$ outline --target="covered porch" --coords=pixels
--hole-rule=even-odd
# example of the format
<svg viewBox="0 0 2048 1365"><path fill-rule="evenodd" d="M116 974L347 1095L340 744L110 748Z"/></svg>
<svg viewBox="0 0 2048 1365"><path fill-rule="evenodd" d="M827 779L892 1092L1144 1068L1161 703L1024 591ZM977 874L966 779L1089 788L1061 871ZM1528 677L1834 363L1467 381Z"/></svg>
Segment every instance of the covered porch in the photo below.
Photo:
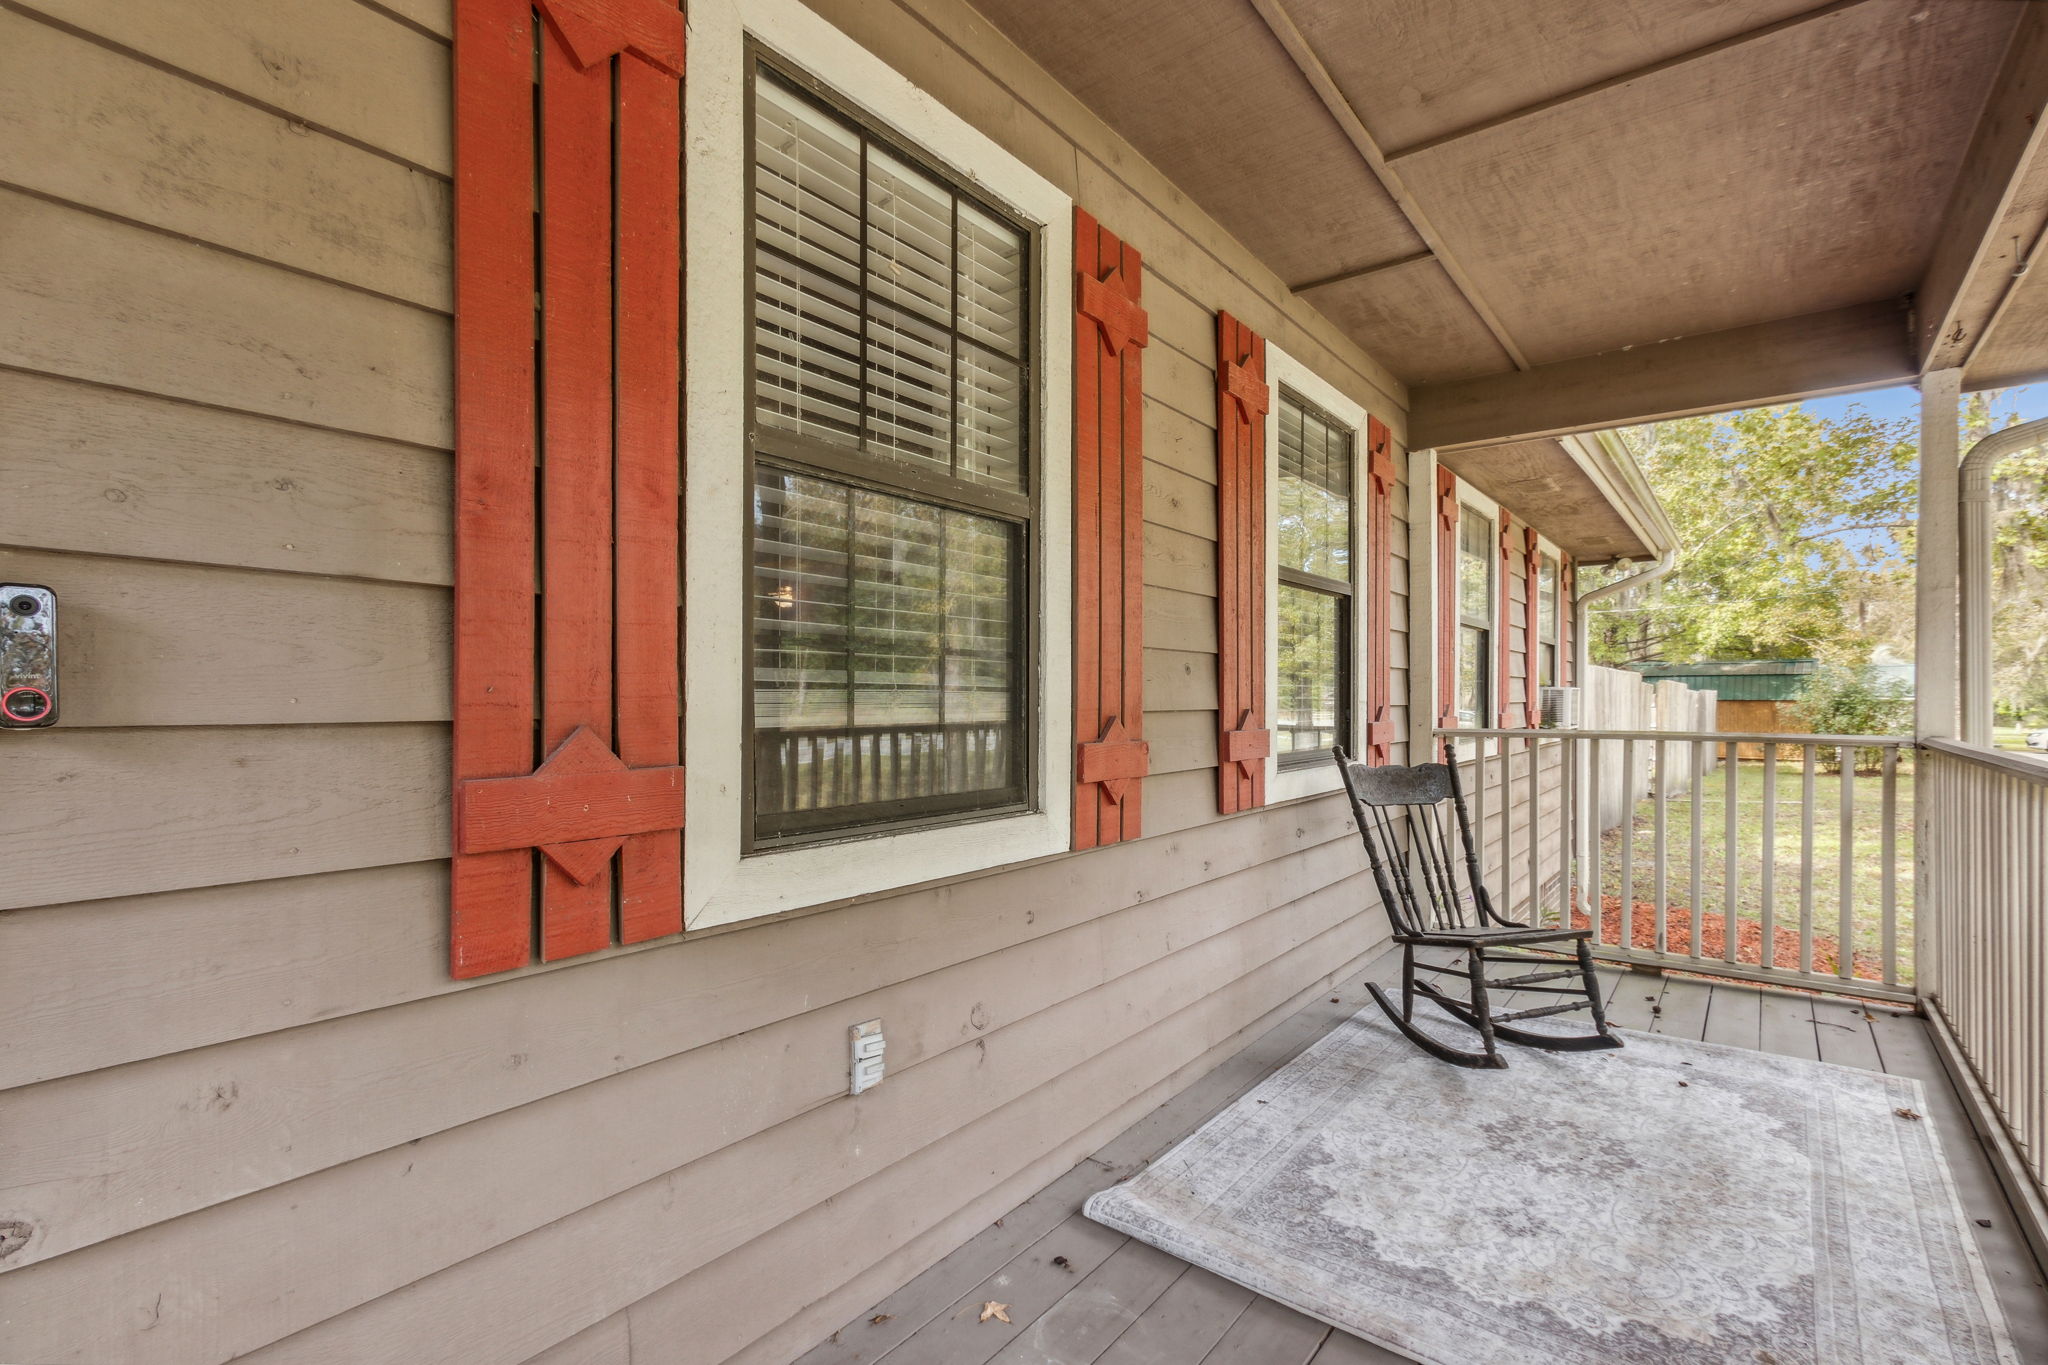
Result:
<svg viewBox="0 0 2048 1365"><path fill-rule="evenodd" d="M1392 954L1332 985L1327 993L1181 1092L888 1297L847 1321L801 1359L803 1365L969 1365L1057 1361L1065 1365L1392 1365L1409 1360L1084 1218L1080 1208L1090 1195L1133 1174L1364 1005L1366 980L1392 983L1399 968ZM1654 972L1611 969L1602 971L1610 1019L1626 1028L1886 1072L1921 1081L1973 1235L2022 1361L2048 1357L2048 1287L1986 1152L1992 1135L1979 1128L1941 1061L1925 1021L1904 1008ZM1008 1324L980 1316L990 1301L1006 1304Z"/></svg>

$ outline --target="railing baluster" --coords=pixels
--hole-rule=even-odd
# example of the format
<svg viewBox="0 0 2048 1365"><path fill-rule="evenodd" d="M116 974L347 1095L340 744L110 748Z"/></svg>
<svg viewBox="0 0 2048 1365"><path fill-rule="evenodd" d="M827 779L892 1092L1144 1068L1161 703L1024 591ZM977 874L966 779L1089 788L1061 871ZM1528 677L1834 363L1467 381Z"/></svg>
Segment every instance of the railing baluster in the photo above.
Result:
<svg viewBox="0 0 2048 1365"><path fill-rule="evenodd" d="M1654 879L1654 947L1660 953L1668 951L1668 879L1667 812L1668 790L1667 749L1666 742L1660 739L1653 743L1653 857Z"/></svg>
<svg viewBox="0 0 2048 1365"><path fill-rule="evenodd" d="M1762 798L1760 901L1760 928L1759 965L1768 969L1776 966L1774 896L1775 891L1776 801L1778 747L1775 743L1764 746Z"/></svg>
<svg viewBox="0 0 2048 1365"><path fill-rule="evenodd" d="M1542 810L1541 755L1537 740L1532 738L1523 743L1528 766L1529 837L1527 853L1528 871L1528 906L1527 923L1541 925L1544 919L1541 896L1540 851L1542 844Z"/></svg>
<svg viewBox="0 0 2048 1365"><path fill-rule="evenodd" d="M1840 785L1840 843L1838 862L1840 885L1840 903L1837 974L1844 979L1854 976L1854 895L1853 880L1855 869L1854 789L1856 752L1852 746L1842 746L1839 750L1841 758Z"/></svg>
<svg viewBox="0 0 2048 1365"><path fill-rule="evenodd" d="M1900 981L1897 945L1897 800L1898 750L1896 746L1887 746L1882 753L1882 831L1881 835L1882 919L1881 942L1884 982L1895 987Z"/></svg>
<svg viewBox="0 0 2048 1365"><path fill-rule="evenodd" d="M1801 868L1799 935L1800 939L1798 969L1802 973L1811 973L1813 968L1814 908L1814 874L1816 779L1819 745L1804 742L1802 749L1802 791Z"/></svg>
<svg viewBox="0 0 2048 1365"><path fill-rule="evenodd" d="M1740 879L1739 856L1738 795L1739 776L1738 747L1735 741L1724 744L1724 832L1725 842L1723 854L1725 890L1723 935L1724 943L1724 962L1735 963L1738 957L1739 933L1739 889Z"/></svg>
<svg viewBox="0 0 2048 1365"><path fill-rule="evenodd" d="M1689 956L1696 960L1702 958L1702 920L1704 841L1704 813L1703 784L1707 763L1708 744L1697 739L1692 742L1692 762L1691 785L1688 793L1691 841L1690 854L1689 919Z"/></svg>
<svg viewBox="0 0 2048 1365"><path fill-rule="evenodd" d="M1622 740L1621 785L1622 816L1619 828L1620 888L1620 944L1632 948L1636 947L1635 923L1634 878L1636 788L1635 739Z"/></svg>
<svg viewBox="0 0 2048 1365"><path fill-rule="evenodd" d="M1605 945L1604 920L1604 824L1602 766L1604 742L1595 738L1588 746L1587 781L1589 797L1586 807L1587 830L1583 832L1583 847L1587 849L1586 867L1582 870L1589 888L1588 915L1593 932L1592 943Z"/></svg>

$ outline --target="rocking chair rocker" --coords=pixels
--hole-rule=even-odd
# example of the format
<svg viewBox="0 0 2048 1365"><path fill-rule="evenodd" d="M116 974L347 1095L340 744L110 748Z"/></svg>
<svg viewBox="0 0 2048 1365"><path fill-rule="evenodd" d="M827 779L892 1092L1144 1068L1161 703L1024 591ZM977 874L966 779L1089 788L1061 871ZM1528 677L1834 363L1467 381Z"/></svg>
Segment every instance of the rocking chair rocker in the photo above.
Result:
<svg viewBox="0 0 2048 1365"><path fill-rule="evenodd" d="M1392 923L1394 941L1403 947L1402 998L1399 1010L1376 983L1368 988L1392 1022L1419 1048L1449 1063L1476 1068L1506 1068L1498 1041L1561 1052L1622 1047L1606 1022L1588 943L1592 930L1524 925L1498 914L1483 881L1454 754L1448 741L1443 764L1367 767L1338 748L1335 755L1364 842L1374 880ZM1460 1050L1418 1029L1413 1022L1414 1002L1419 994L1480 1035L1483 1051ZM1595 1032L1583 1035L1556 1035L1513 1027L1517 1022L1589 1008ZM1498 990L1576 997L1565 1002L1495 1013L1489 993ZM1468 998L1462 1000L1415 976L1418 968L1460 972L1468 981ZM1465 965L1416 962L1416 948L1449 948L1465 953ZM1501 949L1548 946L1575 952L1576 962ZM1497 962L1539 968L1502 979L1488 979L1486 969ZM1462 857L1454 855L1444 805L1452 808ZM1462 890L1457 873L1460 861L1464 872Z"/></svg>

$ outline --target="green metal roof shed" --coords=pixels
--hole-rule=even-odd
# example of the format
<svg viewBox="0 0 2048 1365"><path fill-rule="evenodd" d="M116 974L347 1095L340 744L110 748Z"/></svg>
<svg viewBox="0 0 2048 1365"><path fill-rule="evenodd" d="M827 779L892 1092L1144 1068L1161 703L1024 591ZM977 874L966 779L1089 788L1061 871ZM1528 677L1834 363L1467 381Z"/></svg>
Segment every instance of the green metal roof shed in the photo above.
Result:
<svg viewBox="0 0 2048 1365"><path fill-rule="evenodd" d="M1778 659L1774 660L1704 661L1685 663L1633 663L1625 666L1649 680L1677 680L1696 690L1713 692L1723 701L1779 701L1795 699L1802 694L1810 677L1819 670L1815 659Z"/></svg>

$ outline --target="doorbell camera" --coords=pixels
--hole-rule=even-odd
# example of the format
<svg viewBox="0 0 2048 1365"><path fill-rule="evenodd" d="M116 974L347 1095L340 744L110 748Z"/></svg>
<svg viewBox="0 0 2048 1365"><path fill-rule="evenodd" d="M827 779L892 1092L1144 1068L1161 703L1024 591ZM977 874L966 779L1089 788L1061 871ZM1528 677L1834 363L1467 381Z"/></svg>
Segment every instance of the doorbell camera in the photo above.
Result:
<svg viewBox="0 0 2048 1365"><path fill-rule="evenodd" d="M21 729L49 726L57 719L57 602L55 594L44 585L0 584L0 728Z"/></svg>

